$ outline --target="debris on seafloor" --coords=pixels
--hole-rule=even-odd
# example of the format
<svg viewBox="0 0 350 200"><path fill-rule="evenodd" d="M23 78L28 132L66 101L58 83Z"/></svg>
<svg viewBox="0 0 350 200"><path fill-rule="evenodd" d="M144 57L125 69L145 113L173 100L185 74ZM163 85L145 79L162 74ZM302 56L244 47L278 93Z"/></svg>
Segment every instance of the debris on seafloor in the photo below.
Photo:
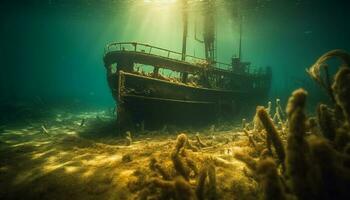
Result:
<svg viewBox="0 0 350 200"><path fill-rule="evenodd" d="M49 132L45 126L46 125L42 125L41 128L42 133L49 135Z"/></svg>

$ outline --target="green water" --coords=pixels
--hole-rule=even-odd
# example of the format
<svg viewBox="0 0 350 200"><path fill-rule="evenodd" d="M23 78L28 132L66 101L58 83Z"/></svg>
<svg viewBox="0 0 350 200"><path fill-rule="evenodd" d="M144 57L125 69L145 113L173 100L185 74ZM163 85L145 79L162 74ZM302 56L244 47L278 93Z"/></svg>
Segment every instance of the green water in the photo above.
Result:
<svg viewBox="0 0 350 200"><path fill-rule="evenodd" d="M38 102L48 105L82 105L100 107L113 107L114 103L107 84L102 58L105 45L111 42L132 41L146 43L180 52L182 43L182 17L177 1L145 1L141 0L119 1L36 1L13 1L0 4L2 21L0 34L1 40L1 80L0 85L2 93L0 97L2 109L6 111L9 104ZM320 55L329 50L339 48L350 51L350 41L348 37L350 32L346 1L317 0L275 1L270 0L252 1L230 1L218 0L216 9L217 37L217 53L219 61L229 63L232 56L238 55L239 21L235 16L236 12L243 14L243 60L252 62L253 66L271 66L273 73L272 86L270 92L270 99L278 97L285 101L293 89L299 87L306 87L310 94L310 102L327 101L327 96L307 76L305 71ZM191 0L189 12L188 54L204 57L204 47L194 39L194 24L201 25L198 2Z"/></svg>

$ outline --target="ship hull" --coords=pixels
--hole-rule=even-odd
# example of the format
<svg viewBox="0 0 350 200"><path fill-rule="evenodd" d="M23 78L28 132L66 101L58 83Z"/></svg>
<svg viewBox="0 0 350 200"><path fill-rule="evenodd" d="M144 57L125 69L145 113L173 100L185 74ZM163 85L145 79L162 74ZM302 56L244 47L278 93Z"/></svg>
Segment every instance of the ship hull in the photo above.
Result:
<svg viewBox="0 0 350 200"><path fill-rule="evenodd" d="M213 123L219 120L223 120L232 119L237 116L242 108L249 104L251 97L249 100L249 93L243 92L193 87L184 84L180 84L126 72L119 71L118 74L116 90L114 90L117 101L118 115L118 122L122 130L129 129L132 127L143 126L147 129L158 129L168 125L187 126L201 126Z"/></svg>

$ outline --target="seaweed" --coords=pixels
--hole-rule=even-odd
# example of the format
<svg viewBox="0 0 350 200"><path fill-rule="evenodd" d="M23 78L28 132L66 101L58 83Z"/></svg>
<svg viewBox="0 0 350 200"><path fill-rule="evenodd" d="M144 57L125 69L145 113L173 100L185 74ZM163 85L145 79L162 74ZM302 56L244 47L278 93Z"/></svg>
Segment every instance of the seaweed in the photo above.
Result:
<svg viewBox="0 0 350 200"><path fill-rule="evenodd" d="M319 126L317 118L313 117L309 117L307 120L307 127L308 133L312 134L313 135L319 135L318 130L318 126Z"/></svg>
<svg viewBox="0 0 350 200"><path fill-rule="evenodd" d="M253 131L256 132L261 132L263 129L263 125L258 115L258 110L262 109L266 109L262 106L257 106L256 109L256 113L253 119Z"/></svg>
<svg viewBox="0 0 350 200"><path fill-rule="evenodd" d="M276 153L279 160L279 164L281 164L284 170L285 152L284 147L280 137L271 119L268 115L268 114L264 108L260 108L259 110L258 108L257 114L264 127L266 131L266 135L267 141L271 141L274 147Z"/></svg>
<svg viewBox="0 0 350 200"><path fill-rule="evenodd" d="M336 57L340 59L343 63L345 66L349 67L350 65L350 56L346 51L339 49L335 49L337 50L332 50L327 52L320 57L310 68L306 70L310 77L323 88L324 88L333 101L334 102L335 102L334 89L334 86L332 91L332 89L330 81L330 77L328 69L329 66L325 63L330 59ZM322 77L322 69L324 70L325 74L326 77Z"/></svg>
<svg viewBox="0 0 350 200"><path fill-rule="evenodd" d="M208 177L209 181L208 188L208 198L209 200L213 200L217 199L216 182L216 173L215 166L211 163L210 165L209 163L208 170Z"/></svg>
<svg viewBox="0 0 350 200"><path fill-rule="evenodd" d="M198 163L188 155L186 150L187 146L188 138L186 134L180 134L177 138L176 142L170 156L175 171L171 174L167 168L161 166L156 158L152 157L149 165L150 169L160 175L163 178L159 178L158 176L150 178L148 187L155 187L161 189L160 199L178 199L176 200L189 199L193 200L200 199L217 199L215 166L213 160L209 158L205 159L199 170L198 169ZM193 188L191 182L192 178L198 179L196 180L197 185ZM143 195L150 196L150 192L145 191ZM189 175L193 172L193 176Z"/></svg>
<svg viewBox="0 0 350 200"><path fill-rule="evenodd" d="M173 165L179 175L181 175L184 179L188 181L190 177L189 176L191 171L190 170L190 169L185 163L183 159L176 150L171 153L171 159L173 163Z"/></svg>
<svg viewBox="0 0 350 200"><path fill-rule="evenodd" d="M336 149L340 152L341 152L345 149L346 145L350 143L350 134L349 127L347 125L343 125L342 127L337 128L336 135L334 140L334 144L335 148Z"/></svg>
<svg viewBox="0 0 350 200"><path fill-rule="evenodd" d="M195 177L196 176L197 176L199 172L198 169L196 162L192 159L188 157L186 157L185 160L186 163L189 168L193 171Z"/></svg>
<svg viewBox="0 0 350 200"><path fill-rule="evenodd" d="M197 198L194 191L192 189L190 184L185 180L181 177L176 177L175 180L175 191L177 199L182 200L196 200Z"/></svg>
<svg viewBox="0 0 350 200"><path fill-rule="evenodd" d="M187 135L183 133L181 135L180 133L177 137L177 139L174 151L173 152L173 153L178 154L183 147L185 147L185 146L188 141Z"/></svg>
<svg viewBox="0 0 350 200"><path fill-rule="evenodd" d="M310 175L311 164L308 156L309 154L309 145L305 139L306 131L306 117L304 113L304 110L306 102L307 92L302 89L298 89L293 92L291 97L289 98L286 110L288 116L289 122L289 132L287 140L287 156L286 163L287 173L290 179L292 189L296 195L301 199L314 199L314 192L311 187L312 187L313 181L309 179Z"/></svg>
<svg viewBox="0 0 350 200"><path fill-rule="evenodd" d="M257 167L257 161L253 158L247 154L240 152L238 152L234 154L234 157L239 160L243 162L247 165L247 167L253 171L256 171Z"/></svg>
<svg viewBox="0 0 350 200"><path fill-rule="evenodd" d="M275 163L272 158L267 158L262 160L258 163L256 171L259 176L259 181L263 191L263 198L261 199L268 200L282 200L286 199L286 195L282 184L280 178L278 174L277 167Z"/></svg>
<svg viewBox="0 0 350 200"><path fill-rule="evenodd" d="M169 173L166 168L162 167L158 162L156 158L151 158L150 163L150 168L152 171L156 171L157 172L162 176L164 180L171 180L171 177Z"/></svg>
<svg viewBox="0 0 350 200"><path fill-rule="evenodd" d="M319 174L320 181L317 182L318 190L317 190L319 198L328 199L350 199L350 194L348 188L350 181L350 173L349 169L345 169L341 161L337 157L336 152L327 140L323 138L317 137L312 137L309 141L311 152L312 159L315 165L317 165Z"/></svg>
<svg viewBox="0 0 350 200"><path fill-rule="evenodd" d="M170 190L174 190L175 187L174 182L174 181L163 180L159 178L152 178L150 181L150 183L154 184L154 186L164 189Z"/></svg>
<svg viewBox="0 0 350 200"><path fill-rule="evenodd" d="M339 69L335 76L335 80L333 85L332 88L333 89L336 102L341 108L342 110L348 125L350 125L350 100L349 102L350 96L350 67L349 69L350 63L349 64L348 62L346 67L344 66ZM348 54L349 58L350 60L350 54L349 56Z"/></svg>
<svg viewBox="0 0 350 200"><path fill-rule="evenodd" d="M260 156L259 154L260 159L265 159L269 157L272 157L272 155L270 151L266 148L267 149L263 149L260 153Z"/></svg>
<svg viewBox="0 0 350 200"><path fill-rule="evenodd" d="M336 132L335 123L331 109L329 109L326 105L322 104L320 104L317 109L318 125L319 123L320 130L323 136L332 141L335 139Z"/></svg>
<svg viewBox="0 0 350 200"><path fill-rule="evenodd" d="M204 195L205 190L204 192L205 186L205 181L208 175L208 169L206 165L204 165L200 170L198 176L196 189L196 193L198 200L204 200L205 194Z"/></svg>
<svg viewBox="0 0 350 200"><path fill-rule="evenodd" d="M244 129L243 132L248 138L250 143L253 147L256 151L257 149L257 148L254 140L252 136L250 136L250 135L246 129Z"/></svg>

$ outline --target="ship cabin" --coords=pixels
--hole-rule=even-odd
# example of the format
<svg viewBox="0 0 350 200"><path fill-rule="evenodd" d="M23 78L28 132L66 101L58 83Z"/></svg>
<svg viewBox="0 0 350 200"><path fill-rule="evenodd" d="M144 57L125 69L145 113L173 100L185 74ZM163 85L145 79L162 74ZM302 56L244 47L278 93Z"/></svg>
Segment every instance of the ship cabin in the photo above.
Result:
<svg viewBox="0 0 350 200"><path fill-rule="evenodd" d="M145 78L163 80L174 84L185 85L191 87L206 88L210 89L242 91L243 92L263 90L270 87L271 73L270 67L252 69L250 62L241 62L239 58L232 58L232 63L228 64L219 62L210 63L205 59L189 55L185 55L185 61L181 59L182 53L145 44L132 42L110 43L105 49L104 61L107 72L111 75L119 72L130 75L141 76ZM241 81L245 81L243 85Z"/></svg>

